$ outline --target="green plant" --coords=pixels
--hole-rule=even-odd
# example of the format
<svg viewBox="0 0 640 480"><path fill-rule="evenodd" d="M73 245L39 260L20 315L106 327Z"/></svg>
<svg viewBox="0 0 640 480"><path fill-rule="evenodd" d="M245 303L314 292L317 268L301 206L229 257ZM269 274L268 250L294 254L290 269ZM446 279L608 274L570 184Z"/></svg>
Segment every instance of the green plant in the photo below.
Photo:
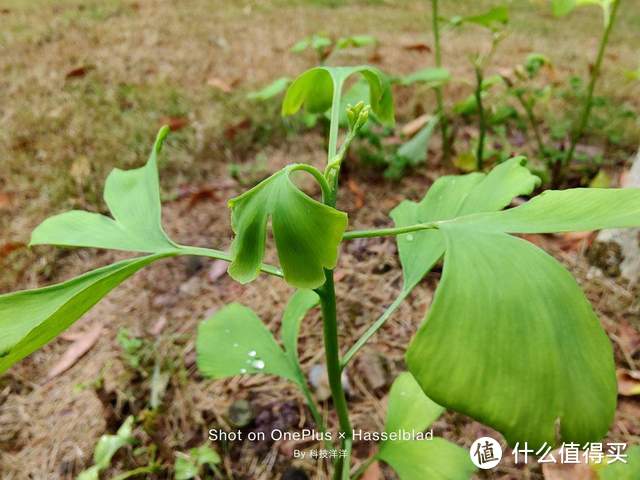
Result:
<svg viewBox="0 0 640 480"><path fill-rule="evenodd" d="M204 468L210 469L220 475L216 465L220 463L221 459L215 450L205 444L199 447L193 448L189 450L188 454L177 453L175 464L174 466L175 480L189 480L199 476Z"/></svg>
<svg viewBox="0 0 640 480"><path fill-rule="evenodd" d="M574 125L571 135L569 147L562 162L564 167L570 165L574 156L576 146L583 134L589 120L593 105L595 86L600 74L605 51L614 25L621 0L552 0L552 7L554 15L559 16L563 16L569 13L577 6L594 4L600 6L603 12L604 28L599 44L595 61L589 72L589 81L586 94L582 108L582 112L576 125Z"/></svg>
<svg viewBox="0 0 640 480"><path fill-rule="evenodd" d="M335 479L351 479L352 425L341 377L345 368L441 257L445 259L442 277L427 317L408 347L406 360L410 374L402 374L393 385L386 421L386 433L406 429L418 434L446 408L462 412L499 430L510 444L527 441L533 447L567 441L583 443L601 439L612 421L616 404L616 382L612 348L589 303L568 270L541 249L513 234L559 232L640 225L640 191L636 189L577 189L546 192L517 207L505 210L515 196L530 194L539 183L520 156L508 160L486 173L439 177L420 202L402 201L390 214L395 227L347 231L347 214L337 209L340 173L347 149L372 112L382 121L392 122L394 115L389 83L379 71L369 66L312 68L295 79L285 94L281 113L291 116L303 108L315 114L329 111L330 125L327 164L323 171L306 164L291 164L229 202L234 239L230 252L182 245L169 238L162 229L157 160L168 129L161 129L146 166L130 171L114 170L106 181L105 200L113 217L75 210L47 219L33 231L31 244L106 248L142 252L147 255L124 260L57 285L0 296L0 372L36 350L62 332L118 284L143 267L159 260L182 255L196 255L229 261L229 274L240 283L251 282L262 272L281 278L297 289L282 315L281 345L250 309L235 303L224 308L199 325L196 359L203 374L212 378L261 373L279 375L299 386L327 445L338 445L345 453L333 463ZM403 287L397 298L355 343L341 355L333 271L342 241L395 235L403 274ZM425 441L388 436L382 439L377 457L392 466L403 478L467 478L473 470L466 452L444 440ZM338 425L326 425L310 393L298 359L297 340L305 314L318 303L321 309L327 373ZM369 86L368 105L360 104L346 108L347 129L342 144L338 144L342 89L348 77L361 74ZM322 191L321 202L303 193L290 178L295 171L310 174ZM270 224L280 267L263 264Z"/></svg>
<svg viewBox="0 0 640 480"><path fill-rule="evenodd" d="M486 89L485 77L485 70L498 45L504 38L506 33L504 29L509 20L508 9L504 6L497 6L481 14L463 17L458 16L451 18L450 23L454 26L459 26L465 24L474 24L487 29L492 33L490 49L486 52L480 53L475 53L471 59L474 68L475 78L474 99L478 117L478 135L476 151L476 169L481 171L484 167L485 141L488 128L488 121L483 100L484 93Z"/></svg>

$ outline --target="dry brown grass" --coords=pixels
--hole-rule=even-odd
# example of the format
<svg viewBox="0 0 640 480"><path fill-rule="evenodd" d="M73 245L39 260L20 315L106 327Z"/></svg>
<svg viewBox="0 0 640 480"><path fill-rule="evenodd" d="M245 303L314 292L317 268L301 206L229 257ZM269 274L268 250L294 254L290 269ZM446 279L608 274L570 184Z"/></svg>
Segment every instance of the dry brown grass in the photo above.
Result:
<svg viewBox="0 0 640 480"><path fill-rule="evenodd" d="M0 242L27 242L30 230L46 216L71 207L103 210L100 194L106 173L113 167L127 168L144 162L152 137L163 117L186 117L190 123L171 137L160 171L166 197L173 198L182 186L213 188L214 196L191 206L188 199L169 201L164 209L166 229L181 243L226 248L231 240L225 200L241 191L241 186L226 181L229 162L247 163L264 153L269 171L295 160L322 164L324 143L316 131L292 140L281 126L264 141L257 127L230 142L223 133L229 126L250 117L254 124L278 121L274 109L253 106L243 99L243 92L281 75L292 76L312 64L313 58L287 53L294 40L322 29L332 35L375 32L381 41L379 66L387 71L408 73L432 61L427 55L407 52L402 45L430 40L425 28L426 2L357 2L338 8L300 2L158 1L4 1L9 12L0 14L0 190L11 195L10 209L0 209ZM105 325L105 337L71 370L47 384L46 373L68 344L58 339L11 370L0 382L0 469L3 479L67 479L89 464L95 441L108 427L103 406L89 386L97 377L126 404L136 393L145 396L148 381L133 385L115 338L121 326L157 343L157 351L171 361L175 370L159 427L165 449L182 452L204 440L208 427L226 424L225 413L231 401L247 397L259 409L287 399L301 400L290 386L272 379L243 377L219 382L202 381L193 367L193 334L198 321L227 302L238 301L251 307L274 329L290 287L266 277L244 287L224 278L212 284L206 279L207 262L200 271L183 259L171 260L142 272L111 294L72 328L80 331L97 321ZM346 245L338 267L343 279L339 287L342 343L347 345L391 302L398 290L400 273L392 241L371 240ZM511 66L533 50L547 53L553 58L559 79L585 70L585 55L592 53L599 19L588 11L578 12L565 23L554 20L526 2L514 2L514 32L500 50L494 69ZM21 249L1 260L0 291L10 291L65 279L123 256L90 250L63 251L41 248L32 253ZM387 212L405 195L416 200L440 171L435 164L396 185L352 171L355 182L369 182L364 190L369 208L355 210L353 194L345 189L340 206L349 211L352 228L388 224ZM401 370L404 347L427 310L439 274L429 276L367 348L384 353L394 374ZM619 72L637 67L637 32L640 16L624 15L610 48L602 90L617 100L639 105L638 88L623 83ZM583 280L607 327L637 314L637 306L623 286L589 275L580 255L564 259ZM290 462L285 445L275 445L258 456L246 445L235 447L224 466L241 478L272 479ZM383 422L384 391L371 392L357 368L350 370L354 425L378 430ZM444 59L454 75L469 78L468 53L486 40L479 31L470 29L444 37ZM437 432L466 445L485 428L457 414L448 414L436 424ZM318 315L312 315L306 322L301 343L305 369L321 361L321 336ZM638 441L637 403L624 402L611 438ZM410 118L416 109L431 109L431 95L421 94L422 106L400 90L400 117ZM224 94L206 83L213 77L237 83L232 94ZM163 315L169 322L160 339L151 338L147 330ZM540 478L540 471L512 473L508 468L491 478ZM325 471L310 462L301 464L314 478L326 479ZM452 97L467 96L469 87L461 83L451 86ZM66 78L71 69L90 66L85 76ZM131 466L131 455L119 458L115 470ZM357 459L363 460L371 446L357 447ZM479 2L467 2L455 7L470 9ZM629 13L638 2L628 1ZM301 425L307 413L300 408Z"/></svg>

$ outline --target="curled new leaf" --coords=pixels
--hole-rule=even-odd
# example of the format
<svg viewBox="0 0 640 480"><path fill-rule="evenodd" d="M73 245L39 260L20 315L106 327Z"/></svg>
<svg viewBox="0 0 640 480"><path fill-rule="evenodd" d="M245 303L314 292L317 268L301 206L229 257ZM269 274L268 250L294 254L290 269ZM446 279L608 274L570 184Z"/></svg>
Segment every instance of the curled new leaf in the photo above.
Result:
<svg viewBox="0 0 640 480"><path fill-rule="evenodd" d="M302 107L313 113L323 113L331 107L335 94L340 94L347 78L356 73L360 73L369 84L369 102L372 110L380 121L391 124L394 122L394 115L390 83L385 75L376 68L369 66L341 67L323 67L311 68L295 79L286 92L282 107L282 115L293 115Z"/></svg>
<svg viewBox="0 0 640 480"><path fill-rule="evenodd" d="M289 178L291 172L296 169L298 165L290 165L262 182L252 189L229 201L229 205L232 211L232 226L236 235L231 248L233 260L229 268L229 274L235 279L243 283L252 281L257 275L264 255L268 221L270 217L278 255L285 280L295 287L302 288L317 288L325 282L324 269L332 269L336 266L339 244L347 225L347 217L345 213L323 204L311 198L299 189Z"/></svg>

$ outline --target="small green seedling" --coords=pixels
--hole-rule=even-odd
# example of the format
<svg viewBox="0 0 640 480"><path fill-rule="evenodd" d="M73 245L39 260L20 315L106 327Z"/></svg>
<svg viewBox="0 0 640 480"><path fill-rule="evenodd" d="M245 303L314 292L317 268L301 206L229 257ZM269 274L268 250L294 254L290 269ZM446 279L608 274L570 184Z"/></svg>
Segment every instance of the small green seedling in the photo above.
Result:
<svg viewBox="0 0 640 480"><path fill-rule="evenodd" d="M596 83L600 75L605 52L617 15L619 6L621 0L552 0L551 2L554 15L559 16L564 16L571 12L575 7L585 5L597 5L601 7L603 15L603 22L604 26L602 36L600 40L595 61L589 71L589 81L585 98L581 114L571 134L570 143L562 162L564 168L570 165L574 156L577 144L583 134L588 122L594 102L594 93Z"/></svg>
<svg viewBox="0 0 640 480"><path fill-rule="evenodd" d="M505 38L506 32L505 28L509 20L509 13L506 6L497 6L481 14L463 17L458 16L451 18L450 24L455 27L467 24L472 24L488 29L491 34L491 44L489 50L485 52L478 52L472 55L471 60L474 68L475 76L474 103L478 116L478 135L476 151L476 169L481 171L484 167L485 143L488 127L488 120L483 99L488 84L485 78L485 70L501 41Z"/></svg>
<svg viewBox="0 0 640 480"><path fill-rule="evenodd" d="M215 473L219 478L220 474L216 466L221 462L220 457L215 450L206 444L199 447L193 448L186 454L177 452L174 468L174 476L175 480L190 480L194 478L200 478L205 468L209 469Z"/></svg>
<svg viewBox="0 0 640 480"><path fill-rule="evenodd" d="M586 443L599 440L606 434L615 413L617 393L613 349L595 313L573 276L549 254L517 235L640 226L640 189L575 189L545 192L517 207L506 209L515 197L530 194L541 181L526 168L524 157L513 157L488 172L438 178L419 202L404 200L389 213L396 226L369 230L348 230L348 214L337 208L341 168L349 145L373 113L382 121L393 122L394 113L389 84L377 68L363 67L316 67L300 75L287 90L282 107L283 115L293 115L303 108L313 113L329 112L330 126L326 168L320 170L309 164L291 164L229 202L234 239L230 251L183 245L168 237L162 228L157 159L168 130L161 129L146 166L129 171L115 170L107 178L104 197L111 216L73 210L45 220L32 234L31 244L104 248L144 253L52 286L0 296L0 372L8 368L59 335L116 286L142 268L158 261L182 255L197 255L230 262L229 275L241 283L251 282L261 273L277 277L296 289L283 314L279 342L251 309L236 303L226 306L200 324L197 341L197 363L203 375L213 378L266 373L283 377L299 387L326 442L345 452L330 465L335 479L347 480L363 473L352 468L353 427L341 378L344 370L432 268L443 259L443 274L426 317L406 350L407 372L398 377L391 391L385 427L386 432L406 431L417 436L447 408L461 412L501 432L510 445L527 442L531 449L566 442ZM337 266L341 244L350 240L386 236L396 237L404 282L397 298L354 344L345 349L340 343L333 269ZM469 478L474 469L466 452L446 440L423 441L392 436L382 438L376 458L389 464L403 480ZM321 310L325 360L335 417L320 414L299 361L298 340L307 312L318 304ZM344 139L339 145L341 96L346 80L360 74L368 84L368 103L347 108ZM307 196L290 178L295 171L309 174L322 191L320 200ZM280 266L263 263L267 243L273 243Z"/></svg>

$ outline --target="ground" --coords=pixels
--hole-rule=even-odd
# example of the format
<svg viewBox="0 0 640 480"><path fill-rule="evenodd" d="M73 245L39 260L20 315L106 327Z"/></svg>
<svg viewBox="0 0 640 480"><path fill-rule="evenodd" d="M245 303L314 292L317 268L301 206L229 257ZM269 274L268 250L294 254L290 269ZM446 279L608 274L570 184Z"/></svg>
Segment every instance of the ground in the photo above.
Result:
<svg viewBox="0 0 640 480"><path fill-rule="evenodd" d="M257 104L246 99L246 93L282 75L293 76L314 64L313 54L294 55L288 51L295 41L320 30L333 37L349 34L374 34L381 44L375 51L345 52L332 59L333 64L371 62L388 72L407 73L433 63L433 54L415 45L431 44L428 2L408 1L159 1L0 0L0 293L58 282L128 255L87 249L24 248L31 230L47 216L73 208L104 211L101 194L106 175L113 167L126 168L142 165L159 125L169 122L174 128L160 163L165 228L179 243L227 248L232 240L226 201L263 176L290 162L307 162L320 166L325 161L322 128L305 131L279 119L277 104ZM209 428L229 426L228 407L241 398L249 400L257 416L252 428L303 426L309 416L294 388L273 378L241 377L215 383L199 377L193 361L196 323L228 302L237 301L253 308L273 329L279 325L280 312L291 289L276 279L263 277L245 287L215 273L209 261L180 258L153 265L123 284L73 326L69 333L12 368L0 381L0 470L4 479L67 479L90 465L94 445L102 433L113 432L129 413L147 416L146 431L137 431L143 444L156 443L161 461L171 466L174 453L203 443ZM544 2L511 2L511 32L491 64L490 73L510 68L532 52L546 53L553 61L552 80L560 84L573 75L584 75L597 44L602 19L596 10L584 9L561 21L553 18ZM383 422L385 396L393 376L403 369L403 350L427 310L440 273L429 274L348 371L354 425L364 429L379 429ZM628 0L612 38L598 92L614 106L599 113L621 133L616 143L607 137L606 125L591 134L582 149L603 153L615 182L640 140L640 126L619 111L640 111L640 86L626 79L624 72L638 68L637 32L640 27L640 2ZM395 297L400 287L401 274L393 240L371 240L345 244L337 271L341 343L348 346ZM634 368L625 340L638 334L637 290L590 267L584 255L589 239L568 243L566 237L534 237L577 276L614 342L619 367ZM442 172L438 141L433 142L429 161L397 182L386 180L374 169L349 163L338 207L349 213L351 228L391 225L388 213L402 198L418 199ZM314 462L291 461L292 444L261 445L257 454L247 445L234 445L225 457L224 470L235 478L272 479L299 466L312 478L328 478ZM484 32L470 28L444 34L443 59L455 78L472 79L468 55L490 41ZM102 325L100 340L68 371L49 380L47 374L77 335ZM640 403L632 397L622 397L609 438L638 444ZM489 429L459 414L448 413L435 424L435 432L465 446ZM395 91L400 125L435 107L431 92L399 88ZM306 319L301 342L305 369L321 363L321 326L317 312ZM123 327L150 347L141 367L131 367L116 337ZM154 365L171 374L156 418L147 407ZM480 478L543 478L539 468L504 467ZM496 2L444 2L444 15L471 13ZM468 81L460 79L446 90L450 103L471 93ZM113 473L134 467L141 460L128 453L116 457ZM566 105L557 100L558 110L548 114L551 122L562 122ZM372 447L356 444L356 461L365 461ZM381 364L382 380L373 382L370 365Z"/></svg>

